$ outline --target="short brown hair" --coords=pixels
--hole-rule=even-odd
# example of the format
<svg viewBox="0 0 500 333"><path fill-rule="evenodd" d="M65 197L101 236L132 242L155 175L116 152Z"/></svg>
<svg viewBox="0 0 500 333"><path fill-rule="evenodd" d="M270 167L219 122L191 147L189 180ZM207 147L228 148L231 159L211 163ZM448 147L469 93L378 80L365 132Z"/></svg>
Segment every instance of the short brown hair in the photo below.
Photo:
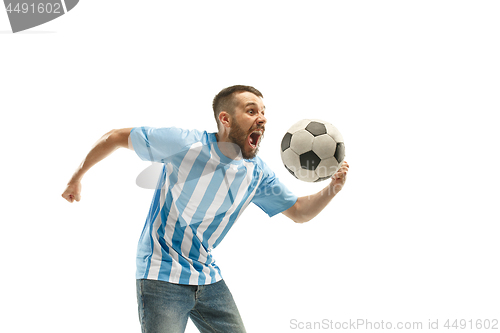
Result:
<svg viewBox="0 0 500 333"><path fill-rule="evenodd" d="M221 111L226 111L232 114L236 106L235 104L236 100L233 98L233 94L237 92L245 91L250 92L254 94L259 97L264 98L261 92L255 88L251 86L239 85L233 85L235 86L228 87L220 91L215 97L212 104L215 120L219 126L219 120L218 118Z"/></svg>

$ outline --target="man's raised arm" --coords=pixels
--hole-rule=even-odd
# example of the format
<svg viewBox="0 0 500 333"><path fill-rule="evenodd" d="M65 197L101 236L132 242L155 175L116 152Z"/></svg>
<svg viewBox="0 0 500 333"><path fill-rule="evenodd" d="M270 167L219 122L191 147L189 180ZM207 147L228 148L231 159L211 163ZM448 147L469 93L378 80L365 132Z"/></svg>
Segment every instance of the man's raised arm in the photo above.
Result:
<svg viewBox="0 0 500 333"><path fill-rule="evenodd" d="M65 190L62 195L63 198L72 203L75 200L80 202L81 194L81 180L86 172L93 166L119 148L126 148L133 149L130 139L130 133L133 128L125 128L121 129L115 129L110 131L100 138L93 146L90 151L74 173L67 185Z"/></svg>
<svg viewBox="0 0 500 333"><path fill-rule="evenodd" d="M309 196L299 197L296 203L291 207L283 212L281 213L293 220L294 222L301 223L307 222L319 214L343 187L345 183L349 167L348 163L344 161L340 169L332 176L331 181L324 189L317 193Z"/></svg>

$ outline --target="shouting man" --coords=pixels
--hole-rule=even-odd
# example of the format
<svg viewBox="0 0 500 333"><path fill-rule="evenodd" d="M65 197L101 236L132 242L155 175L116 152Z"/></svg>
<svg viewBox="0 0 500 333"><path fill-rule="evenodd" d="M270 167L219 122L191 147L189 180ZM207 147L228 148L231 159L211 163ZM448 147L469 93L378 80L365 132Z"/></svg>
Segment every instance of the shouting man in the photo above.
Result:
<svg viewBox="0 0 500 333"><path fill-rule="evenodd" d="M242 320L232 297L211 254L211 250L219 244L248 205L254 203L270 216L281 213L299 224L308 221L317 215L343 187L349 166L345 161L324 189L315 194L298 198L281 183L270 168L257 155L259 145L264 135L266 122L263 94L251 86L236 85L222 90L213 99L213 109L218 128L218 133L194 130L186 130L173 127L165 128L136 127L113 130L104 135L94 146L75 172L62 195L68 202L81 201L81 178L91 167L117 149L122 147L134 150L141 159L164 164L161 172L137 250L137 296L140 320L143 333L173 333L184 332L189 317L201 332L246 332Z"/></svg>

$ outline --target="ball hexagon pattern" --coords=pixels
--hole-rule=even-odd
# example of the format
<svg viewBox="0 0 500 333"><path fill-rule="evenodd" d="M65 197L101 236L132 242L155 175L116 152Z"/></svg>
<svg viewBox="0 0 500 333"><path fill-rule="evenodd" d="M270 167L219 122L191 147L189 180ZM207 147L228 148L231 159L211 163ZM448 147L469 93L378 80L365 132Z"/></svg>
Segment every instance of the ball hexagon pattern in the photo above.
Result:
<svg viewBox="0 0 500 333"><path fill-rule="evenodd" d="M291 126L282 139L280 152L283 163L287 170L295 177L300 180L308 182L316 182L328 179L338 170L344 159L345 153L345 149L343 137L336 127L329 123L321 120L313 119L303 119Z"/></svg>

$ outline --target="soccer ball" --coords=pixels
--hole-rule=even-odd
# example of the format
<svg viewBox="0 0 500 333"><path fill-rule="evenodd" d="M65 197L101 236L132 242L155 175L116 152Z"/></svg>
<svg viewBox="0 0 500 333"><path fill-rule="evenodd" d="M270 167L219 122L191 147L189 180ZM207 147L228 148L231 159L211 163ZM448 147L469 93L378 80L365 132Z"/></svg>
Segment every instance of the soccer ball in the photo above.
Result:
<svg viewBox="0 0 500 333"><path fill-rule="evenodd" d="M304 119L294 124L287 132L284 136L281 143L281 157L285 167L295 177L300 180L308 182L319 182L330 178L340 167L344 159L345 152L344 141L340 132L331 124L322 120L310 119Z"/></svg>

